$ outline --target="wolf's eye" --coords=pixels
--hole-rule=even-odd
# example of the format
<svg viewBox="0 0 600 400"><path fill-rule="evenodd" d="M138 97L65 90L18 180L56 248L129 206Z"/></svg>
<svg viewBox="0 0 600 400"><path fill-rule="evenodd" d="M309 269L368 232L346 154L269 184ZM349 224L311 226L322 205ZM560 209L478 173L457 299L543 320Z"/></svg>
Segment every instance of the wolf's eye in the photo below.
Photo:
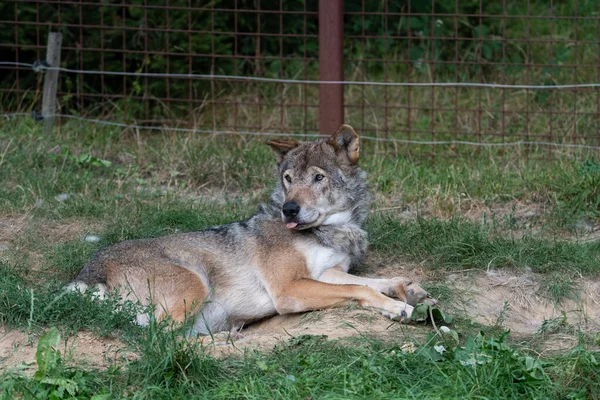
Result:
<svg viewBox="0 0 600 400"><path fill-rule="evenodd" d="M324 179L324 175L320 174L316 174L318 175L315 175L315 181L317 181L318 182L323 180Z"/></svg>
<svg viewBox="0 0 600 400"><path fill-rule="evenodd" d="M290 183L292 182L292 179L290 175L285 175L284 177L287 182Z"/></svg>

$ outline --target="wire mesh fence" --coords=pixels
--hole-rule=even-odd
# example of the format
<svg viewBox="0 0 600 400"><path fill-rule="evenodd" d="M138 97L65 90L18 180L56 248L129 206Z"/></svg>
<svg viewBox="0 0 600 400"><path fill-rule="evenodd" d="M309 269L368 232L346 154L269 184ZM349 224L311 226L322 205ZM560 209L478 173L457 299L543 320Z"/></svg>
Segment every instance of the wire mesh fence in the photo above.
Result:
<svg viewBox="0 0 600 400"><path fill-rule="evenodd" d="M170 123L192 118L194 124L229 129L261 130L273 126L285 131L290 127L303 131L314 130L316 120L315 111L318 99L308 95L307 87L301 87L301 94L292 99L283 95L289 89L281 85L253 84L219 80L209 81L169 77L170 74L190 74L194 73L255 76L318 78L315 53L318 49L316 27L316 10L303 1L252 2L248 1L212 2L210 6L200 6L198 2L172 0L164 2L131 1L102 3L81 1L3 2L1 23L14 31L3 38L4 58L26 63L44 57L46 33L51 30L60 30L63 34L63 66L73 69L99 71L121 71L166 74L161 78L126 76L110 76L103 74L62 74L58 96L64 112L133 119L141 123ZM4 107L18 108L35 102L40 89L39 83L29 70L23 67L10 71L15 78L4 82L1 91L12 94L13 105L5 95ZM307 116L291 123L285 120L287 114ZM279 112L278 122L273 121L273 109Z"/></svg>
<svg viewBox="0 0 600 400"><path fill-rule="evenodd" d="M319 0L229 0L206 2L183 0L62 1L7 1L0 3L0 61L14 63L0 66L0 106L5 114L35 109L41 97L42 74L35 73L29 65L45 57L46 37L51 30L63 33L62 59L58 98L60 114L141 126L170 127L223 132L319 133L319 119L341 105L320 103L319 38ZM343 119L369 137L405 144L407 152L440 155L460 155L460 143L507 145L524 142L600 146L600 95L597 84L600 80L600 2L530 0L521 2L495 1L388 1L344 0L343 5Z"/></svg>
<svg viewBox="0 0 600 400"><path fill-rule="evenodd" d="M406 138L437 140L467 140L480 142L545 141L598 144L598 113L600 102L597 88L573 88L569 90L554 90L555 85L597 82L599 71L598 55L599 35L598 2L528 1L519 2L495 1L458 2L385 2L377 6L368 1L346 10L346 21L356 26L353 34L346 28L348 44L347 58L351 77L362 80L372 80L374 76L382 76L384 81L425 82L476 82L518 86L501 88L441 87L396 89L371 87L348 87L346 97L347 115L357 115L361 130L371 130L386 137L399 132ZM379 56L372 56L371 48L379 48ZM523 86L545 87L550 89L524 89Z"/></svg>

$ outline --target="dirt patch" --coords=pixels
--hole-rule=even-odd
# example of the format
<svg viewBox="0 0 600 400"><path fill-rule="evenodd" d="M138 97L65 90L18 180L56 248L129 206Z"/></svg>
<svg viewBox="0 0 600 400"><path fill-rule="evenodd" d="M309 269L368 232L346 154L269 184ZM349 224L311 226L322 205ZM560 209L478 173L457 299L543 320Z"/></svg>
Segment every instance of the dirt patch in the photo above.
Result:
<svg viewBox="0 0 600 400"><path fill-rule="evenodd" d="M402 324L385 318L374 311L347 308L340 309L317 311L309 313L276 316L251 325L236 334L221 333L211 337L205 337L200 340L208 351L215 355L243 354L247 349L259 349L266 350L293 337L304 335L324 335L330 340L364 336L375 337L381 340L407 343L417 340L421 341L428 331L419 326Z"/></svg>
<svg viewBox="0 0 600 400"><path fill-rule="evenodd" d="M79 220L46 221L33 220L30 215L25 214L20 216L4 217L0 217L0 244L4 244L8 246L17 243L20 237L25 234L31 234L47 242L58 243L64 243L78 238L82 238L88 232L101 232L104 228L99 224L95 223L93 224Z"/></svg>
<svg viewBox="0 0 600 400"><path fill-rule="evenodd" d="M43 221L32 219L29 214L15 217L0 217L0 260L9 261L22 260L25 256L32 270L39 270L44 256L37 251L36 243L65 243L76 239L85 240L90 236L86 234L104 231L102 225L95 223L83 222L79 220Z"/></svg>
<svg viewBox="0 0 600 400"><path fill-rule="evenodd" d="M375 194L376 205L370 213L393 213L395 218L406 221L411 221L420 218L435 218L446 220L459 215L475 223L493 224L498 234L506 234L516 238L521 238L526 235L535 235L546 236L550 232L554 238L558 234L562 239L580 242L588 242L600 240L600 223L590 220L582 219L563 228L554 228L548 232L548 222L552 208L547 204L515 200L503 202L490 202L468 198L452 198L435 201L429 198L417 203L405 203L397 199L392 199L381 194Z"/></svg>
<svg viewBox="0 0 600 400"><path fill-rule="evenodd" d="M227 205L237 201L249 204L258 204L268 198L269 191L266 189L249 189L244 191L234 190L230 188L222 187L214 187L207 183L199 187L195 187L181 188L181 186L173 184L165 184L156 186L141 186L137 187L136 191L144 194L167 195L175 195L183 200L221 205Z"/></svg>
<svg viewBox="0 0 600 400"><path fill-rule="evenodd" d="M31 216L27 214L19 216L8 216L0 217L0 261L11 261L11 255L17 252L18 248L18 238L22 236L27 230L27 228L31 221Z"/></svg>
<svg viewBox="0 0 600 400"><path fill-rule="evenodd" d="M93 241L100 239L87 233L103 232L104 228L100 224L77 220L47 221L33 219L28 213L20 216L8 216L0 217L0 260L12 264L19 264L26 260L28 267L31 271L41 271L45 259L42 249L46 243L62 244L74 240L87 240L91 237Z"/></svg>
<svg viewBox="0 0 600 400"><path fill-rule="evenodd" d="M104 337L98 337L88 332L81 332L77 335L70 337L62 343L60 350L64 360L69 365L82 365L94 369L104 369L114 360L135 359L136 355L127 351L124 345L116 339ZM18 368L28 374L33 374L37 368L35 364L38 339L19 330L10 330L0 327L0 373L13 369Z"/></svg>
<svg viewBox="0 0 600 400"><path fill-rule="evenodd" d="M503 202L491 203L480 200L468 198L451 198L435 201L431 198L425 199L417 204L413 203L406 203L376 195L376 202L379 206L374 208L370 213L392 212L396 218L409 221L419 218L436 218L444 220L456 217L458 215L476 223L494 223L500 229L522 234L537 233L546 220L551 209L546 205L539 203L529 203L516 200Z"/></svg>
<svg viewBox="0 0 600 400"><path fill-rule="evenodd" d="M8 244L14 239L18 237L24 232L25 232L31 220L31 216L27 214L19 216L11 217L0 217L0 242Z"/></svg>
<svg viewBox="0 0 600 400"><path fill-rule="evenodd" d="M31 228L37 230L36 234L42 235L50 241L54 243L65 243L78 238L84 239L83 238L87 232L100 232L102 228L98 225L90 226L90 225L77 220L72 221L50 222L46 222L41 225Z"/></svg>
<svg viewBox="0 0 600 400"><path fill-rule="evenodd" d="M448 219L460 215L476 222L480 222L485 219L490 220L503 221L513 217L520 220L538 219L549 213L551 209L546 204L515 200L499 202L490 202L480 199L475 199L463 196L457 196L429 198L425 198L415 203L406 203L396 197L392 198L385 194L375 193L375 206L370 213L389 212L394 212L398 218L410 220L419 217L434 217L442 219Z"/></svg>
<svg viewBox="0 0 600 400"><path fill-rule="evenodd" d="M487 273L474 273L467 276L463 274L448 274L448 286L456 296L455 307L460 308L460 313L481 324L502 326L518 334L532 335L538 333L550 332L561 326L574 331L595 332L600 331L600 282L596 280L582 279L572 282L574 296L562 299L558 302L548 299L542 288L542 278L533 273L515 274L504 272L491 271Z"/></svg>

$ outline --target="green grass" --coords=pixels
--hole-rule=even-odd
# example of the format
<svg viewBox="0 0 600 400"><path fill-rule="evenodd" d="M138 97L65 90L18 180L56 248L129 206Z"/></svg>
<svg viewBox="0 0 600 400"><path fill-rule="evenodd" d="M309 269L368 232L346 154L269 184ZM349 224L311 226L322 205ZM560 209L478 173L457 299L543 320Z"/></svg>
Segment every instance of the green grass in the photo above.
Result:
<svg viewBox="0 0 600 400"><path fill-rule="evenodd" d="M4 184L0 189L0 212L7 214L26 210L48 218L102 218L110 213L128 211L130 201L151 201L167 192L188 200L206 198L223 201L241 196L255 203L267 193L273 182L274 158L262 139L174 133L136 135L95 125L69 123L54 135L45 135L37 124L26 120L4 121L0 131L0 178ZM392 204L407 203L432 209L446 215L463 212L467 208L477 207L482 208L514 202L538 205L549 211L540 216L560 227L568 227L583 219L597 222L600 217L600 174L591 154L577 152L555 157L552 161L522 158L518 151L500 158L496 152L474 151L456 159L440 159L434 163L423 159L412 159L399 155L393 146L365 141L363 147L361 165L369 172L372 188ZM53 198L62 193L70 194L70 200L62 205Z"/></svg>
<svg viewBox="0 0 600 400"><path fill-rule="evenodd" d="M214 137L174 133L133 135L92 125L68 124L52 135L45 135L38 126L26 120L2 121L0 140L0 221L16 221L14 229L0 223L0 241L10 245L0 252L0 324L5 328L25 330L34 337L54 326L65 336L84 330L119 338L140 357L135 360L116 362L105 369L94 370L57 361L58 354L45 349L43 355L54 366L31 378L12 373L0 377L2 398L47 398L54 392L56 397L104 398L441 398L598 398L597 354L589 334L582 334L579 347L562 354L538 356L522 341L499 336L501 329L481 328L496 335L477 336L478 327L457 319L460 342L435 336L425 339L402 336L384 341L371 337L333 342L317 337L296 337L268 352L248 351L241 355L216 359L196 342L184 340L185 326L169 329L167 322L141 329L131 323L139 309L134 303L119 307L114 297L100 304L90 296L62 292L60 287L73 278L93 253L103 246L127 239L165 235L177 231L189 231L247 218L269 194L275 169L271 150L260 140L235 137ZM481 151L454 159L425 160L402 157L393 147L365 141L360 165L367 171L376 199L368 224L372 258L418 265L431 272L498 269L531 270L545 278L544 294L555 302L578 295L571 276L597 277L600 273L600 243L578 228L600 223L597 163L586 153L557 154L552 161ZM453 295L440 281L429 284L442 301ZM405 353L399 348L407 341L416 342L416 353ZM85 234L99 235L100 242L85 242ZM447 351L440 355L433 346L442 343ZM536 210L531 216L523 216L522 207ZM67 193L67 199L54 198Z"/></svg>
<svg viewBox="0 0 600 400"><path fill-rule="evenodd" d="M130 323L141 308L134 304L121 302L114 296L109 296L105 302L94 301L93 297L89 294L83 294L62 291L62 283L55 280L42 284L34 285L28 284L20 273L0 262L0 325L12 328L27 328L30 333L36 333L48 326L58 326L65 332L72 334L82 330L91 330L101 335L113 334L132 331L135 327Z"/></svg>
<svg viewBox="0 0 600 400"><path fill-rule="evenodd" d="M414 353L404 352L399 346L367 338L345 342L327 341L323 336L297 336L267 352L247 351L243 357L212 358L195 342L180 339L181 331L171 330L164 324L152 324L139 339L142 357L121 367L110 367L104 371L84 371L64 365L56 348L60 341L57 331L51 331L41 338L38 348L38 363L43 365L32 378L8 373L0 383L3 397L45 398L54 393L55 398L90 398L94 395L98 398L203 398L220 399L243 398L278 398L295 399L318 398L408 398L422 399L507 398L598 398L599 384L597 354L579 346L566 354L541 361L528 353L516 351L505 343L506 334L494 337L481 334L464 338L460 344L435 334L430 335L426 343L417 343Z"/></svg>
<svg viewBox="0 0 600 400"><path fill-rule="evenodd" d="M600 272L600 242L578 243L561 240L530 236L514 238L494 231L494 227L479 224L460 218L454 218L449 220L429 219L419 219L415 221L403 222L388 216L375 216L368 221L373 250L382 254L391 259L425 262L432 268L441 268L449 270L510 268L522 271L529 267L535 272L545 273L555 271L596 275Z"/></svg>

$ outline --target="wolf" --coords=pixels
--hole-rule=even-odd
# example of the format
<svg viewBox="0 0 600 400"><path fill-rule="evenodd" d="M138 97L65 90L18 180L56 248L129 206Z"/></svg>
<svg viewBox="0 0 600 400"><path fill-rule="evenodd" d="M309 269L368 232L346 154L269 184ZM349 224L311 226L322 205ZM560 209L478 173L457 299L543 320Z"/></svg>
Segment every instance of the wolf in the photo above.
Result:
<svg viewBox="0 0 600 400"><path fill-rule="evenodd" d="M401 277L373 279L348 274L349 269L360 262L367 247L367 235L363 225L368 214L370 199L365 172L358 167L360 147L358 135L350 125L342 125L331 137L313 142L300 142L288 139L266 142L274 151L278 166L278 180L269 201L261 206L258 212L248 220L214 227L199 232L179 233L164 237L124 241L97 252L68 288L83 291L91 287L101 297L109 290L118 290L123 298L154 305L154 318L159 320L168 316L178 322L194 316L193 333L203 335L224 331L235 331L250 323L276 314L297 313L354 304L377 311L394 320L409 320L415 305L420 302L436 303L427 292L409 279ZM148 323L150 315L138 315L137 322L143 325Z"/></svg>

